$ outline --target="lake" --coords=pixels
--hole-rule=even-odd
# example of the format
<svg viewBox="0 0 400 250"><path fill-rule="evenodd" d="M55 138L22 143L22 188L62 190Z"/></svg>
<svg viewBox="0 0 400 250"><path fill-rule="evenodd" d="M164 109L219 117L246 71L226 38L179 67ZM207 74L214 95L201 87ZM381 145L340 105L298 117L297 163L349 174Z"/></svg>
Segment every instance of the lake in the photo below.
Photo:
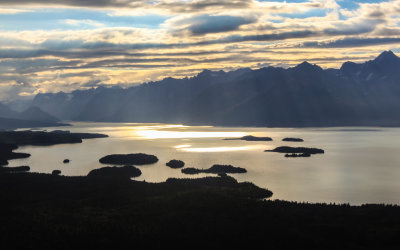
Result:
<svg viewBox="0 0 400 250"><path fill-rule="evenodd" d="M261 187L267 188L274 192L273 199L296 201L361 204L366 203L385 203L400 204L400 128L351 127L337 128L275 128L188 126L167 124L105 123L73 123L71 127L44 128L48 131L62 129L77 132L104 133L110 138L89 139L80 144L67 144L51 146L23 146L15 151L30 153L30 158L10 161L10 166L30 165L32 172L50 173L55 169L61 170L63 175L73 176L80 175L87 175L90 170L104 166L97 161L107 154L141 153L154 154L159 158L159 162L151 165L138 166L143 174L134 180L144 180L148 182L161 182L170 177L189 178L207 176L204 174L192 176L182 174L179 169L171 169L164 164L173 158L185 161L185 167L208 168L215 164L230 164L234 166L246 168L248 172L244 174L230 174L239 181L249 181ZM283 154L263 151L278 146L299 146L320 148L325 150L325 154L314 155L309 158L285 158ZM245 135L264 136L272 137L273 141L261 142L234 140L222 140L225 138L240 137ZM305 142L282 142L283 137L301 137ZM72 160L68 165L62 163L65 158Z"/></svg>

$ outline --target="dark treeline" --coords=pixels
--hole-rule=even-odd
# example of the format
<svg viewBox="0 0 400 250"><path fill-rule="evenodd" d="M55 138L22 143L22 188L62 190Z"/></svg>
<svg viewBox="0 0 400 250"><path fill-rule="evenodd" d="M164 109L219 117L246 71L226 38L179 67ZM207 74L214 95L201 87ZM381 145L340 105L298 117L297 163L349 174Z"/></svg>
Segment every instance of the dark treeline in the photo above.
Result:
<svg viewBox="0 0 400 250"><path fill-rule="evenodd" d="M0 248L5 249L15 249L19 247L26 249L117 249L126 248L167 249L188 248L214 249L218 247L222 249L247 249L253 244L257 244L262 249L398 249L398 236L400 232L400 208L396 206L382 205L369 205L359 206L297 203L293 202L262 200L260 198L272 195L270 191L258 188L250 183L238 183L230 177L189 180L170 179L163 183L147 183L125 179L51 176L43 174L0 174L0 181Z"/></svg>
<svg viewBox="0 0 400 250"><path fill-rule="evenodd" d="M0 167L4 165L8 165L8 160L23 158L27 158L30 157L30 154L24 153L20 153L14 152L12 151L18 148L17 144L5 143L0 140Z"/></svg>
<svg viewBox="0 0 400 250"><path fill-rule="evenodd" d="M28 166L11 167L6 167L0 166L0 173L9 173L22 172L26 172L30 171L30 167Z"/></svg>

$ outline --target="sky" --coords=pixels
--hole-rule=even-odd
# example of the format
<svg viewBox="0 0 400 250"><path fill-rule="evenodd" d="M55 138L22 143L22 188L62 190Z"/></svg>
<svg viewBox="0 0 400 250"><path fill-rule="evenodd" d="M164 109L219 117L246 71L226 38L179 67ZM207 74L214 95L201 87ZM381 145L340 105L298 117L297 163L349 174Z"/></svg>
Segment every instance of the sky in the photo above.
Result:
<svg viewBox="0 0 400 250"><path fill-rule="evenodd" d="M180 78L194 76L204 69L228 71L245 67L256 69L269 66L291 67L305 61L327 68L339 68L344 61L364 62L373 59L386 49L400 54L400 0L221 0L149 0L0 0L0 101L9 101L20 98L30 98L39 93L70 91L101 86L114 86L127 87L146 82L160 80L167 77Z"/></svg>

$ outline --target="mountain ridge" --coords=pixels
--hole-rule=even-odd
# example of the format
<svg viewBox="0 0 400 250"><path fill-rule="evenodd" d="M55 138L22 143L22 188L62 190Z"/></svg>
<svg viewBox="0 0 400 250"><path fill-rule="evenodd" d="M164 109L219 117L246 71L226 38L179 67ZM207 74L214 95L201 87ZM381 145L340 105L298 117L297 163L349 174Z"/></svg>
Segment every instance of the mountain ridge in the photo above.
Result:
<svg viewBox="0 0 400 250"><path fill-rule="evenodd" d="M23 111L19 112L12 109L6 105L0 102L0 130L10 130L20 128L38 127L57 126L62 126L67 124L58 123L59 119L43 111L39 108L35 106L31 106Z"/></svg>
<svg viewBox="0 0 400 250"><path fill-rule="evenodd" d="M70 93L38 94L31 104L51 114L67 120L114 122L152 122L238 126L287 126L291 127L314 126L400 126L400 116L397 111L400 107L400 67L400 59L392 51L385 51L373 60L362 63L345 62L340 69L323 69L317 65L305 62L290 68L269 67L253 70L245 68L228 72L204 70L194 77L180 79L166 78L160 81L150 82L125 89L117 88L101 88L85 90L77 90Z"/></svg>

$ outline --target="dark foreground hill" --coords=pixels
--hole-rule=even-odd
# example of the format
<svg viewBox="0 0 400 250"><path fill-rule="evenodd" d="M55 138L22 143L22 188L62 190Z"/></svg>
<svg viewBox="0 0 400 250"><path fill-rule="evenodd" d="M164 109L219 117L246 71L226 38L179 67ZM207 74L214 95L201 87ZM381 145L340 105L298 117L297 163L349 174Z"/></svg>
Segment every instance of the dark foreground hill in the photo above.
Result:
<svg viewBox="0 0 400 250"><path fill-rule="evenodd" d="M400 126L400 59L392 51L386 51L373 60L359 64L347 62L339 69L324 69L306 62L289 69L269 67L256 70L242 69L230 72L204 70L195 77L181 79L167 78L163 80L125 89L117 88L99 88L69 93L37 94L32 104L49 113L66 120L129 122L152 122L247 126L356 126L361 125Z"/></svg>
<svg viewBox="0 0 400 250"><path fill-rule="evenodd" d="M396 206L368 205L355 207L346 205L309 204L280 201L259 200L272 194L267 190L261 189L249 183L238 183L231 177L194 179L171 179L164 183L148 183L123 179L55 176L42 174L0 174L0 243L1 249L76 249L216 249L247 249L255 243L262 249L399 249L398 236L400 232L400 208Z"/></svg>

